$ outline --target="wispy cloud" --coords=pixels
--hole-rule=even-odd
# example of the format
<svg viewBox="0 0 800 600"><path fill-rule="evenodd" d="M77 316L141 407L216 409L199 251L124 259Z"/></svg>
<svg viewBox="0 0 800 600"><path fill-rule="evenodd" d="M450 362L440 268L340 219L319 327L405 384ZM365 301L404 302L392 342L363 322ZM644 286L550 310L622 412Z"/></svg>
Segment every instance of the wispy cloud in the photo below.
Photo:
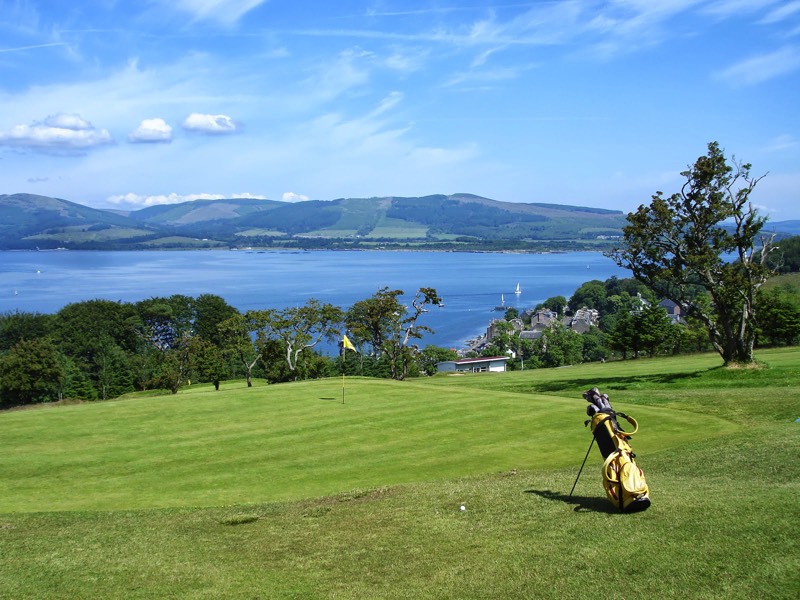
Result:
<svg viewBox="0 0 800 600"><path fill-rule="evenodd" d="M800 13L800 1L795 0L774 8L759 22L763 24L771 24L781 22L788 18Z"/></svg>
<svg viewBox="0 0 800 600"><path fill-rule="evenodd" d="M522 73L531 69L535 68L535 65L518 65L510 67L499 67L473 69L455 74L446 81L444 85L447 87L464 86L490 87L501 82L517 79Z"/></svg>
<svg viewBox="0 0 800 600"><path fill-rule="evenodd" d="M787 46L776 51L751 57L732 65L716 74L716 78L726 82L735 87L742 86L747 86L759 84L795 71L800 68L800 48L793 46Z"/></svg>
<svg viewBox="0 0 800 600"><path fill-rule="evenodd" d="M39 49L48 48L68 45L64 42L52 42L46 43L24 46L10 47L4 48L0 47L0 53L4 53L19 52Z"/></svg>
<svg viewBox="0 0 800 600"><path fill-rule="evenodd" d="M161 0L162 5L169 7L175 7L191 15L193 19L198 21L207 20L217 21L229 25L237 22L241 17L268 0Z"/></svg>
<svg viewBox="0 0 800 600"><path fill-rule="evenodd" d="M777 0L714 0L702 8L702 12L720 18L739 17L743 15L761 11L775 4Z"/></svg>
<svg viewBox="0 0 800 600"><path fill-rule="evenodd" d="M783 134L771 139L765 148L765 151L770 153L777 152L781 152L797 148L800 143L792 134Z"/></svg>

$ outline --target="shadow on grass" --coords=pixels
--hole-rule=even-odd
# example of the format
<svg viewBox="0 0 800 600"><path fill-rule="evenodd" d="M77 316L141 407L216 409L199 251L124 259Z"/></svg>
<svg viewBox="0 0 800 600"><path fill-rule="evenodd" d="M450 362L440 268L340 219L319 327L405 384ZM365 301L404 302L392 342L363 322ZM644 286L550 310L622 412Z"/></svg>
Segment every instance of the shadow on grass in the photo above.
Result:
<svg viewBox="0 0 800 600"><path fill-rule="evenodd" d="M574 512L589 511L610 514L617 514L618 512L605 498L580 496L563 494L549 490L531 490L524 490L528 494L534 494L548 500L559 501L570 505L574 505Z"/></svg>
<svg viewBox="0 0 800 600"><path fill-rule="evenodd" d="M541 382L532 387L533 392L561 392L566 389L571 389L575 388L585 390L597 387L602 390L609 388L616 390L634 389L644 384L657 384L664 385L673 384L683 380L698 378L702 376L703 371L641 376L621 377L611 376L607 378L599 377L585 378L563 379L551 382Z"/></svg>

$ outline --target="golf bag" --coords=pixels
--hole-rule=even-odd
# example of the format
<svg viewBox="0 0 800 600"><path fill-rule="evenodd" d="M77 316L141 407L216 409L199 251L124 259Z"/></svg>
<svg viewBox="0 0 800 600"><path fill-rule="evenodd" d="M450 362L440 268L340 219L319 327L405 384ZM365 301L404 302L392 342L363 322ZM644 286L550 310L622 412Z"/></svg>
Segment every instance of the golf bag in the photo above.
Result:
<svg viewBox="0 0 800 600"><path fill-rule="evenodd" d="M635 419L612 409L607 394L601 394L596 387L582 394L589 403L586 412L592 418L586 421L585 425L590 424L592 433L605 460L602 469L603 483L608 499L624 513L638 512L646 509L650 506L649 491L643 472L635 462L635 456L629 443L630 438L638 431L638 425ZM620 427L617 417L623 418L633 427L633 431L627 432Z"/></svg>

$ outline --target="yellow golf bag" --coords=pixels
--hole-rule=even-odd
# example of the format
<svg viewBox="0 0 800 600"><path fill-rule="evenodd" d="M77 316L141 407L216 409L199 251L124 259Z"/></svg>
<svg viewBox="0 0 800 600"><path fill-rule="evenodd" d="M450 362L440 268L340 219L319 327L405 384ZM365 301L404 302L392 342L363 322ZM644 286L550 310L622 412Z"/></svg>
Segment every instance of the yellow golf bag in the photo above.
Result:
<svg viewBox="0 0 800 600"><path fill-rule="evenodd" d="M647 509L650 505L649 490L642 471L635 462L635 455L629 443L630 438L638 431L638 423L632 417L613 410L606 394L601 394L596 387L582 394L588 402L587 413L591 418L585 424L590 424L593 436L605 461L602 468L603 483L608 499L624 513L638 512ZM623 418L633 427L633 431L625 431L620 427L617 417Z"/></svg>

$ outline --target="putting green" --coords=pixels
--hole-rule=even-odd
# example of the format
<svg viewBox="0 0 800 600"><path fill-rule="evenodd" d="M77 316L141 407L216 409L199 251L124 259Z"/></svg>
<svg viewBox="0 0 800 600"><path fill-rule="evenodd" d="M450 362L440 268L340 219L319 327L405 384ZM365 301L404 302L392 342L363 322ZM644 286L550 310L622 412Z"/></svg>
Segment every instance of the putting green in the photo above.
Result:
<svg viewBox="0 0 800 600"><path fill-rule="evenodd" d="M7 412L0 415L0 512L28 512L74 510L110 510L189 506L214 506L319 497L353 490L522 469L579 467L591 438L583 426L585 401L580 399L444 386L426 379L402 382L361 378L332 379L248 388L240 383L226 383L218 393L208 386L194 386L176 395L136 397L100 403ZM615 402L615 409L635 415L641 428L632 442L646 471L647 456L694 440L731 433L738 425L716 417L654 407L629 407ZM599 453L592 452L587 468L600 461Z"/></svg>

